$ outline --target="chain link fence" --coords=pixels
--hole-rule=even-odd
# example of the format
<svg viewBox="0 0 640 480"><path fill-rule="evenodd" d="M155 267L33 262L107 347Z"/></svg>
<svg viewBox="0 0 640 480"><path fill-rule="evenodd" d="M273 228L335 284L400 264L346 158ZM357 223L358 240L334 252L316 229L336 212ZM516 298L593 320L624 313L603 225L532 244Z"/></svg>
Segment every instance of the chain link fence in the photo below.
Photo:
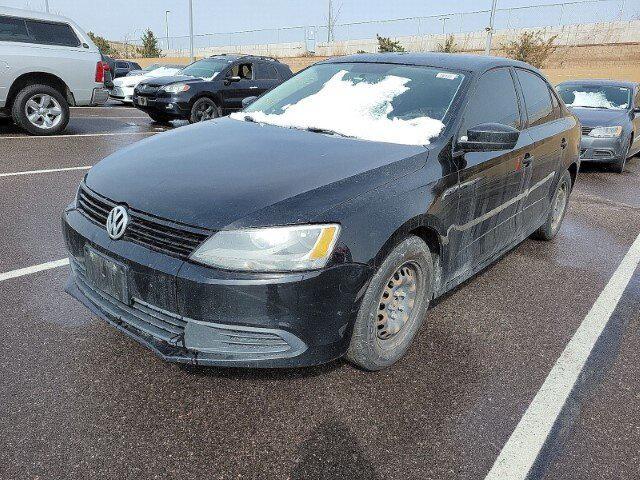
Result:
<svg viewBox="0 0 640 480"><path fill-rule="evenodd" d="M365 21L335 24L331 30L325 25L304 25L267 29L257 29L241 31L197 34L193 37L196 57L221 53L250 53L286 57L301 56L313 53L329 55L352 53L359 50L374 51L377 44L375 40L377 34L387 37L417 39L409 44L409 50L430 50L441 39L450 34L467 38L482 37L489 22L490 9L465 12L458 12L382 20ZM640 19L640 2L636 0L578 0L551 4L525 6L497 9L494 24L495 31L519 30L525 28L562 27L585 24L620 22ZM172 36L159 39L164 55L168 57L181 57L189 55L189 36ZM125 45L139 42L124 41Z"/></svg>

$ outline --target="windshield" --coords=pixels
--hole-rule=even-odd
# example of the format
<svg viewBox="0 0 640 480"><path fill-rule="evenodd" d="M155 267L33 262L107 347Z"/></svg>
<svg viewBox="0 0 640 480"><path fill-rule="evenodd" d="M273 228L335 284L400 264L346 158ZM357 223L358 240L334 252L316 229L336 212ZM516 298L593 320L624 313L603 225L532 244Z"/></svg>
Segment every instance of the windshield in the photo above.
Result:
<svg viewBox="0 0 640 480"><path fill-rule="evenodd" d="M575 84L571 85L559 85L557 90L568 107L595 108L620 110L629 108L631 101L631 90L625 87L582 84Z"/></svg>
<svg viewBox="0 0 640 480"><path fill-rule="evenodd" d="M424 145L439 135L444 127L443 120L464 78L463 74L432 68L385 64L357 63L321 64L310 67L260 98L244 111L232 115L236 120L255 121L290 128L305 129L375 141L413 145Z"/></svg>
<svg viewBox="0 0 640 480"><path fill-rule="evenodd" d="M215 58L209 58L207 59L199 60L185 67L181 72L181 74L200 78L210 80L219 74L229 63L229 61Z"/></svg>

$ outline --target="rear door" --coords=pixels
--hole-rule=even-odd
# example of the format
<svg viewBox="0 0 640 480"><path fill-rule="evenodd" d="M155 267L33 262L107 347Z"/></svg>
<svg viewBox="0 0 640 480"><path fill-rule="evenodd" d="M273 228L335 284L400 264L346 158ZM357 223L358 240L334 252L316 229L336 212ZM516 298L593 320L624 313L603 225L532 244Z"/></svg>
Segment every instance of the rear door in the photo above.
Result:
<svg viewBox="0 0 640 480"><path fill-rule="evenodd" d="M524 188L523 160L527 159L534 144L526 132L522 132L515 149L485 152L454 152L455 161L459 169L459 203L457 224L452 229L453 250L458 252L455 262L457 276L474 269L514 242L521 222L519 215L519 197ZM485 123L500 123L521 130L524 124L519 100L510 68L502 67L485 72L477 82L469 98L457 138L465 137L469 128Z"/></svg>
<svg viewBox="0 0 640 480"><path fill-rule="evenodd" d="M281 81L279 74L276 68L271 62L265 61L256 62L256 84L252 95L259 96L278 85Z"/></svg>
<svg viewBox="0 0 640 480"><path fill-rule="evenodd" d="M527 116L526 130L534 141L534 146L529 165L525 165L526 187L522 201L522 207L523 226L527 231L531 231L540 226L546 216L550 203L557 174L563 164L563 155L568 144L570 123L564 120L557 98L549 85L543 78L532 71L516 68L516 75L518 79L525 105Z"/></svg>
<svg viewBox="0 0 640 480"><path fill-rule="evenodd" d="M633 129L634 135L630 153L633 154L637 153L640 149L640 113L637 113L632 110L631 114L633 119ZM632 109L640 109L640 86L636 86L634 94Z"/></svg>

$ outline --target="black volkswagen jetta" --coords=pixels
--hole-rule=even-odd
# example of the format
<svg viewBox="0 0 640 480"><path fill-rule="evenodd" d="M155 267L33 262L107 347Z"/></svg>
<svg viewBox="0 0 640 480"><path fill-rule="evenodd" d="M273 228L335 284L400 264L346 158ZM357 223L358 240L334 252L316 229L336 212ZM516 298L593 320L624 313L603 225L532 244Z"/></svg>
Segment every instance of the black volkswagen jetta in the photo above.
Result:
<svg viewBox="0 0 640 480"><path fill-rule="evenodd" d="M405 353L424 320L429 302L462 282L531 235L547 241L558 233L579 166L580 127L542 75L528 64L498 58L442 54L384 54L346 57L317 63L270 92L238 114L161 134L119 151L92 167L79 188L76 200L63 213L64 232L73 268L66 290L106 321L168 360L200 364L264 367L312 365L345 356L363 369L378 370L393 364Z"/></svg>

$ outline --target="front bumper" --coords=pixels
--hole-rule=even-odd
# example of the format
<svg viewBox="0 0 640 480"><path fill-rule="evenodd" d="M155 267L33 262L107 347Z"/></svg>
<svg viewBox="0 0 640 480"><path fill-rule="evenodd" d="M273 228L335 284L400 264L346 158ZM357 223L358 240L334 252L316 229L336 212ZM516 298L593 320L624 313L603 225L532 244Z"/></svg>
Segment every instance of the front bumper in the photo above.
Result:
<svg viewBox="0 0 640 480"><path fill-rule="evenodd" d="M357 264L344 264L320 271L295 274L244 274L221 271L178 259L125 240L111 241L104 230L75 209L67 209L63 215L63 228L72 268L66 291L100 317L168 361L204 365L250 367L289 367L321 364L342 356L346 351L359 305L371 273L368 267ZM126 266L129 300L126 304L92 286L86 275L84 252L87 246Z"/></svg>
<svg viewBox="0 0 640 480"><path fill-rule="evenodd" d="M133 101L134 87L124 87L114 86L109 93L110 98L123 102L128 103L132 103Z"/></svg>
<svg viewBox="0 0 640 480"><path fill-rule="evenodd" d="M622 137L604 138L591 137L583 135L581 139L580 152L581 161L594 162L615 162L621 159L625 153L626 143Z"/></svg>
<svg viewBox="0 0 640 480"><path fill-rule="evenodd" d="M140 96L134 92L132 99L134 106L143 111L160 114L178 119L188 119L190 115L190 106L188 102L176 96ZM146 105L140 105L139 97L143 97L146 101Z"/></svg>

